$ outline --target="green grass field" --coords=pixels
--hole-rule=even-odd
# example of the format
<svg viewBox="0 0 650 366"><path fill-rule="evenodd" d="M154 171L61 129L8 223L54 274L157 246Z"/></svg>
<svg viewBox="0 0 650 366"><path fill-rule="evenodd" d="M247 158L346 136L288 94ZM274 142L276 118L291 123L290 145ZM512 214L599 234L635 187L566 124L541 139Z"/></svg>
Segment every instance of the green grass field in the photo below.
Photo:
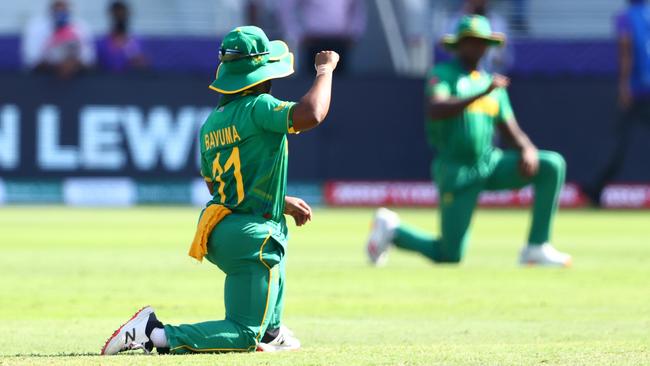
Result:
<svg viewBox="0 0 650 366"><path fill-rule="evenodd" d="M303 341L303 351L286 354L240 354L165 356L125 355L103 358L97 354L106 337L142 305L152 304L163 322L176 323L222 318L223 273L208 263L196 264L186 254L198 213L194 208L78 209L55 207L4 207L0 211L0 364L93 365L144 364L167 365L465 365L650 365L650 212L566 211L558 216L555 245L575 255L573 269L518 268L515 260L529 222L525 211L480 211L474 219L472 241L466 260L461 266L436 266L411 253L393 251L387 267L376 269L368 267L362 248L369 225L371 210L316 210L313 223L302 229L293 228L288 260L288 293L285 321ZM398 210L404 220L435 231L437 224L434 210Z"/></svg>

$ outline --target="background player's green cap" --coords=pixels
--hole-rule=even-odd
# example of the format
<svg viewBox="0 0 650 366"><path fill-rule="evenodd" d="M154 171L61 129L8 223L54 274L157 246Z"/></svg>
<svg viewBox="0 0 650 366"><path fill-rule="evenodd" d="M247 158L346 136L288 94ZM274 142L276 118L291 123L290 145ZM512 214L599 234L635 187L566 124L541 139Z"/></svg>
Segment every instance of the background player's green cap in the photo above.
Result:
<svg viewBox="0 0 650 366"><path fill-rule="evenodd" d="M230 31L223 39L220 50L220 58L221 62L217 70L215 79L210 88L222 94L234 94L271 79L286 77L293 74L293 55L284 41L270 41L262 29L254 26L242 26Z"/></svg>
<svg viewBox="0 0 650 366"><path fill-rule="evenodd" d="M448 34L443 37L442 42L444 46L450 49L455 49L459 40L465 37L470 37L484 39L492 46L502 46L505 41L505 35L501 33L492 32L488 19L480 15L466 15L460 19L456 30L456 34Z"/></svg>

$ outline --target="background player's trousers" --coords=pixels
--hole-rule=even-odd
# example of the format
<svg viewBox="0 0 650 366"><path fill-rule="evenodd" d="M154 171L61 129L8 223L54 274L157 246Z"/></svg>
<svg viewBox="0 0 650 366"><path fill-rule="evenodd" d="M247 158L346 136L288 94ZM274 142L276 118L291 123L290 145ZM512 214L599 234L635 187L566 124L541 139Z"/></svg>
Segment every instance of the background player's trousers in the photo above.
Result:
<svg viewBox="0 0 650 366"><path fill-rule="evenodd" d="M533 206L532 221L527 243L539 245L549 241L552 224L558 206L559 196L565 177L566 164L561 155L550 151L539 151L539 171L533 178L527 179L522 176L519 170L520 153L512 151L504 152L489 175L459 189L440 189L440 218L441 236L437 238L419 230L402 224L395 232L394 244L398 247L419 252L436 262L458 263L462 258L466 248L470 223L480 192L486 190L519 189L529 184L533 186L535 196Z"/></svg>
<svg viewBox="0 0 650 366"><path fill-rule="evenodd" d="M598 176L594 180L595 184L587 184L586 192L595 203L598 203L605 186L610 182L615 179L621 169L624 165L626 155L635 127L640 126L650 127L650 99L644 98L635 101L628 109L621 111L619 118L612 134L614 142L613 148L606 162Z"/></svg>
<svg viewBox="0 0 650 366"><path fill-rule="evenodd" d="M212 321L174 326L165 325L165 330L172 353L255 351L257 342L261 340L267 328L274 329L280 326L283 308L285 268L284 250L259 223L251 223L245 215L232 214L218 224L211 235L209 241L207 259L219 267L226 275L224 290L225 311L226 315L224 320Z"/></svg>

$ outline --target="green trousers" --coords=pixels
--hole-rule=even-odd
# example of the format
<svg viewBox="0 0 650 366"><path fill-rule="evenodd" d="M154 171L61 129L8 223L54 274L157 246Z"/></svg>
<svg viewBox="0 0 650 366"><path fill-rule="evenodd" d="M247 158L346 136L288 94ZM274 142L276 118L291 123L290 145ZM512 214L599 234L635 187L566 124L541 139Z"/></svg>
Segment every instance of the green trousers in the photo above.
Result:
<svg viewBox="0 0 650 366"><path fill-rule="evenodd" d="M267 328L274 329L280 327L284 301L285 263L284 249L271 235L269 228L263 224L251 222L243 215L232 214L219 223L210 236L206 258L221 269L226 274L224 290L225 319L177 326L164 325L171 353L181 353L255 351L257 345Z"/></svg>
<svg viewBox="0 0 650 366"><path fill-rule="evenodd" d="M539 172L530 179L524 178L519 171L520 153L508 151L500 155L496 163L489 173L469 184L464 184L459 190L448 186L440 189L440 219L441 235L437 238L421 231L403 224L398 227L395 233L394 243L397 247L418 252L436 262L449 263L457 263L462 260L467 244L470 223L480 192L486 190L519 189L529 184L533 185L535 196L533 206L532 221L527 242L534 245L549 241L552 224L558 206L559 196L565 177L566 164L561 155L550 151L539 151Z"/></svg>

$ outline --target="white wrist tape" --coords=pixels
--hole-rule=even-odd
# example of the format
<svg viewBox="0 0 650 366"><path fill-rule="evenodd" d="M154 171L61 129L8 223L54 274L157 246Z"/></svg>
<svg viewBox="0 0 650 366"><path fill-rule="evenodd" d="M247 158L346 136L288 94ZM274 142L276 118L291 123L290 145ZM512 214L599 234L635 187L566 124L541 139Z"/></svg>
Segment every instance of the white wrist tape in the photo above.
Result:
<svg viewBox="0 0 650 366"><path fill-rule="evenodd" d="M325 74L332 73L334 69L331 65L324 64L324 65L315 66L317 72L317 76Z"/></svg>

